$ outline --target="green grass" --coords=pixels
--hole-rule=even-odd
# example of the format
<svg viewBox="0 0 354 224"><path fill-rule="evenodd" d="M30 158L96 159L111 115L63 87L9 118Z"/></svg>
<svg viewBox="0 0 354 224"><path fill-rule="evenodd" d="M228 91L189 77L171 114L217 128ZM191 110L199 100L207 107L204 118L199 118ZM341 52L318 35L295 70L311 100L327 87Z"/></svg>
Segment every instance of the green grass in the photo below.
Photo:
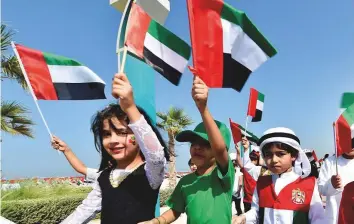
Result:
<svg viewBox="0 0 354 224"><path fill-rule="evenodd" d="M48 198L56 196L58 197L63 196L85 196L93 189L89 187L78 187L63 183L58 184L56 183L49 184L44 182L45 183L38 184L31 182L24 182L20 184L21 188L17 189L13 189L4 191L1 191L1 200L4 201L16 200L31 199Z"/></svg>

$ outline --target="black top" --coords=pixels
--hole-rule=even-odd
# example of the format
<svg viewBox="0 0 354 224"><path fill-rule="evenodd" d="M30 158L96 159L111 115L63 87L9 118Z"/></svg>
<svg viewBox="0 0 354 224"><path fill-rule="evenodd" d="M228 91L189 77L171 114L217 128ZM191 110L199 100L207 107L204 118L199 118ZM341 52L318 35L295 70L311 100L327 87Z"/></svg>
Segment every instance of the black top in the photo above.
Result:
<svg viewBox="0 0 354 224"><path fill-rule="evenodd" d="M103 171L98 179L102 194L101 224L135 224L142 221L150 220L154 218L156 204L159 191L159 188L155 190L151 188L144 167L145 164L143 164L132 172L117 188L113 188L109 179L111 169Z"/></svg>

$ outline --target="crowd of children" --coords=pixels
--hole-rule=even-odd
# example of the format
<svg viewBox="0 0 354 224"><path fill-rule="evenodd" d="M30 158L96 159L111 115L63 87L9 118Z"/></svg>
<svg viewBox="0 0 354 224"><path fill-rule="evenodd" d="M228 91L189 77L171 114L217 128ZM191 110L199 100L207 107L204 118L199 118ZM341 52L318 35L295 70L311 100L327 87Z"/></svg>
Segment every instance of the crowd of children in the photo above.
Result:
<svg viewBox="0 0 354 224"><path fill-rule="evenodd" d="M63 223L86 223L101 212L101 224L114 223L134 224L138 223L153 224L172 223L184 212L187 216L187 223L205 224L244 223L333 223L337 224L354 223L353 211L354 201L354 151L342 155L338 159L334 156L328 158L323 164L319 173L308 152L302 149L299 138L291 129L280 127L268 129L259 140L258 147L251 145L244 135L241 144L245 154L241 160L239 145L236 145L236 153L229 154L231 134L228 127L223 123L214 119L207 106L208 88L198 76L193 77L192 97L203 121L192 130L183 131L176 136L177 142L189 142L191 159L189 162L192 172L181 179L166 203L170 209L155 218L154 211L160 187L164 177L165 166L169 159L169 152L158 130L152 125L149 117L144 110L135 105L132 88L125 74L117 74L112 81L112 95L119 100L119 104L109 105L95 115L91 126L97 151L101 154L101 163L98 170L88 168L81 162L64 142L55 136L51 142L55 149L62 151L72 166L94 183L93 189L82 203ZM236 214L232 215L231 202L235 202ZM325 209L322 203L321 195L327 198ZM241 198L243 198L244 214L241 208Z"/></svg>

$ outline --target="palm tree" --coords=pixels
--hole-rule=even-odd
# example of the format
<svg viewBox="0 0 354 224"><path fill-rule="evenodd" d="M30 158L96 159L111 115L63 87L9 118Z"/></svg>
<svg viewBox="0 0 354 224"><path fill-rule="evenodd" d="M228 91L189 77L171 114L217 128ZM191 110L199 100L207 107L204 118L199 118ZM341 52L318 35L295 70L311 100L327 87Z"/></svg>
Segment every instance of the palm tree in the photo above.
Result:
<svg viewBox="0 0 354 224"><path fill-rule="evenodd" d="M188 126L192 124L193 122L191 118L187 115L185 113L183 109L174 107L170 107L170 108L166 113L162 112L157 112L157 116L161 119L161 121L157 123L157 128L158 127L166 131L168 135L168 143L169 149L171 153L171 157L168 170L169 172L169 182L171 187L174 187L176 184L176 178L175 143L175 136Z"/></svg>
<svg viewBox="0 0 354 224"><path fill-rule="evenodd" d="M12 102L1 101L1 130L8 133L12 135L23 135L32 138L34 137L31 129L30 126L34 124L32 121L26 114L28 111L26 108L19 104L14 101Z"/></svg>
<svg viewBox="0 0 354 224"><path fill-rule="evenodd" d="M1 130L10 134L15 135L23 135L28 137L33 138L33 133L31 127L34 124L30 118L25 114L29 112L25 107L14 101L10 102L2 101L1 99ZM1 80L6 79L16 80L20 85L23 89L28 90L28 87L22 72L19 65L17 58L13 55L5 54L11 47L11 42L15 32L4 24L1 24L1 53L2 51L1 60Z"/></svg>
<svg viewBox="0 0 354 224"><path fill-rule="evenodd" d="M13 30L8 28L5 24L1 24L1 53L2 51L1 60L1 80L5 79L9 79L17 81L20 84L23 89L27 90L28 88L27 84L24 77L19 65L17 58L13 55L7 56L4 53L8 51L11 46L11 44L12 38L15 33Z"/></svg>

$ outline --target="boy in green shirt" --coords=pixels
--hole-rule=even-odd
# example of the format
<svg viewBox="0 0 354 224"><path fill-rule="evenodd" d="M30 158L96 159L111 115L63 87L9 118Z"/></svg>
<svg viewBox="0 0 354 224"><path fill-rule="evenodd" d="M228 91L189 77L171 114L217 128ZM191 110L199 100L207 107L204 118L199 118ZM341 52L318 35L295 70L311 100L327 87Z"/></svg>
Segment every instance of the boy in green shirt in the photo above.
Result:
<svg viewBox="0 0 354 224"><path fill-rule="evenodd" d="M193 161L197 167L196 171L183 177L179 182L170 198L165 203L171 208L160 216L145 223L154 224L162 224L174 222L184 211L187 215L187 223L190 224L196 223L201 224L206 223L210 224L231 223L231 205L235 171L227 151L230 145L231 134L226 125L218 121L214 120L207 107L208 92L208 88L205 84L199 77L195 76L193 81L192 96L201 115L203 122L197 125L196 129L182 132L176 136L176 140L180 142L191 142L190 153Z"/></svg>

